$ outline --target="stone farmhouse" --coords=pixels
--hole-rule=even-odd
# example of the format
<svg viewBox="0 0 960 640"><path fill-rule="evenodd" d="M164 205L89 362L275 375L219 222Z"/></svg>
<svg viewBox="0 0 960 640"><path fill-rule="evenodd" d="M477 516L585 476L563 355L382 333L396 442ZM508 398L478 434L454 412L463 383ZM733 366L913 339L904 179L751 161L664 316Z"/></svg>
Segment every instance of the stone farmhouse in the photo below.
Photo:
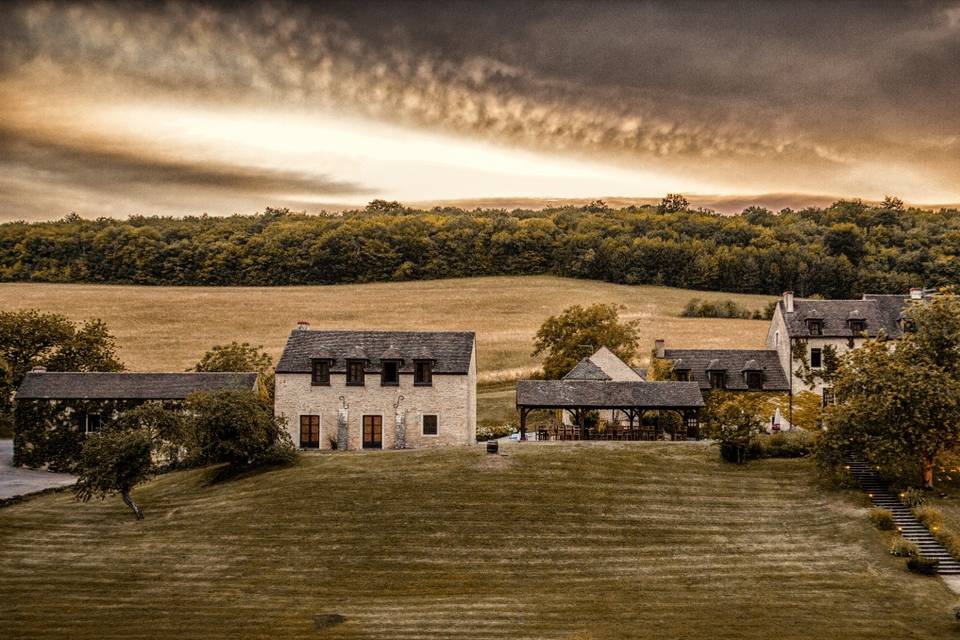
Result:
<svg viewBox="0 0 960 640"><path fill-rule="evenodd" d="M861 346L866 339L878 336L882 332L888 339L899 339L906 328L904 312L908 305L921 302L927 294L921 289L911 289L909 295L864 294L860 300L826 300L796 299L792 292L785 292L775 309L766 340L768 349L776 351L783 371L787 373L790 393L795 394L804 391L811 391L821 395L825 404L831 401L830 390L815 373L823 369L825 353L830 349L838 355ZM813 384L808 384L796 372L806 366L813 374Z"/></svg>
<svg viewBox="0 0 960 640"><path fill-rule="evenodd" d="M789 383L776 350L720 349L666 349L663 339L655 342L656 358L668 360L672 365L674 379L680 381L692 381L697 383L702 392L708 392L713 390L789 392Z"/></svg>
<svg viewBox="0 0 960 640"><path fill-rule="evenodd" d="M16 393L14 449L16 463L32 466L50 465L52 469L69 468L79 454L85 434L99 431L101 426L124 411L148 402L159 402L170 408L178 408L193 393L232 390L258 391L259 380L256 372L219 373L203 372L49 372L39 367L26 374Z"/></svg>
<svg viewBox="0 0 960 640"><path fill-rule="evenodd" d="M473 444L476 432L476 386L477 374L475 334L471 332L339 331L312 330L302 321L291 333L276 368L275 412L286 419L292 440L301 449L396 449Z"/></svg>

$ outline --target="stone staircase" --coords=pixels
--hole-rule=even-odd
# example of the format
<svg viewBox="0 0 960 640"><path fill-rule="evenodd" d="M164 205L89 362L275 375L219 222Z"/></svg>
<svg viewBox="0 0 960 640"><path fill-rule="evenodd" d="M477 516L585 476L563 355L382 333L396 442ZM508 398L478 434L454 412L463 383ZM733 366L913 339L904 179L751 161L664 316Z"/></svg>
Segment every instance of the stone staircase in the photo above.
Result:
<svg viewBox="0 0 960 640"><path fill-rule="evenodd" d="M875 506L890 511L903 537L917 545L922 555L939 561L938 573L942 575L960 575L960 563L950 555L940 542L935 539L923 524L918 521L909 507L901 503L896 495L888 489L887 484L869 463L854 458L846 461L853 477L868 495Z"/></svg>

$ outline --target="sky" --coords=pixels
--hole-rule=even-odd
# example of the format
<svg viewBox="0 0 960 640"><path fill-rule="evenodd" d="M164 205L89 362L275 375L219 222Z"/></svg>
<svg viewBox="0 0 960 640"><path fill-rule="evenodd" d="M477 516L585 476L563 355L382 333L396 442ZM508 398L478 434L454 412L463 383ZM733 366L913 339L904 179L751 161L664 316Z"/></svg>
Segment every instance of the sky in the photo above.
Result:
<svg viewBox="0 0 960 640"><path fill-rule="evenodd" d="M269 206L311 211L357 206L377 198L413 203L539 203L600 198L626 203L680 191L696 203L818 204L839 197L878 200L889 194L917 204L960 203L960 2L504 2L296 3L7 2L0 25L0 219L56 219L74 210L84 217L252 213Z"/></svg>

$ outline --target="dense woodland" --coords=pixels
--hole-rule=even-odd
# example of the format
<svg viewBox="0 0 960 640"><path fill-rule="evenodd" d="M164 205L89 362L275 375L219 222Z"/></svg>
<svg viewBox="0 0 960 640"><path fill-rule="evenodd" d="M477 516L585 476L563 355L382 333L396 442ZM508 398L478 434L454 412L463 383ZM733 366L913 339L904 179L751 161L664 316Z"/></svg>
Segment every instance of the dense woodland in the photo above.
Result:
<svg viewBox="0 0 960 640"><path fill-rule="evenodd" d="M397 203L374 201L364 209L341 214L311 215L271 209L259 215L164 217L85 220L73 214L54 222L0 224L0 281L131 283L151 285L275 285L368 282L492 275L549 274L631 284L656 284L698 289L775 294L790 288L805 296L848 297L865 292L903 292L913 285L935 286L960 280L960 210L925 211L905 208L899 200L889 198L880 206L869 206L858 201L841 201L825 209L774 212L752 207L735 216L651 206L609 209L600 201L587 206L529 211L438 209L427 211L408 209Z"/></svg>

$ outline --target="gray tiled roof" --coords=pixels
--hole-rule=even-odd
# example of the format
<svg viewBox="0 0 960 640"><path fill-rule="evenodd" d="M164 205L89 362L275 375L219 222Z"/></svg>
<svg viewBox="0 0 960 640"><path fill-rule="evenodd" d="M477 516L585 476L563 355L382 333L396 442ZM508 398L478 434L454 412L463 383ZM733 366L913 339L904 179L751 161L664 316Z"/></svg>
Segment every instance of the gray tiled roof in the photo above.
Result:
<svg viewBox="0 0 960 640"><path fill-rule="evenodd" d="M726 371L726 388L732 390L747 390L746 382L742 373L748 362L758 365L764 374L763 389L771 391L789 391L789 383L780 363L776 350L699 349L665 349L664 354L665 359L675 362L682 359L684 368L688 369L701 389L706 390L711 389L707 369L714 368Z"/></svg>
<svg viewBox="0 0 960 640"><path fill-rule="evenodd" d="M380 372L383 355L394 358L398 356L404 361L400 372L413 372L415 358L428 357L434 361L433 374L468 374L476 335L472 332L438 332L307 330L293 330L288 338L285 348L276 368L277 373L309 373L312 367L311 360L315 358L333 358L332 372L343 372L346 368L346 359L356 353L362 352L368 360L365 370L373 373Z"/></svg>
<svg viewBox="0 0 960 640"><path fill-rule="evenodd" d="M697 383L691 382L625 382L582 380L521 380L517 382L516 401L518 406L549 408L573 407L606 408L646 407L651 408L697 408L705 405Z"/></svg>
<svg viewBox="0 0 960 640"><path fill-rule="evenodd" d="M898 320L900 314L909 302L909 296L866 294L862 300L818 300L798 299L794 300L794 312L786 314L782 299L778 304L786 323L788 334L792 337L817 337L810 334L805 321L809 318L823 319L823 337L849 337L853 334L847 324L852 315L855 319L859 313L860 318L866 322L865 332L873 338L882 329L888 337L897 338L902 335Z"/></svg>
<svg viewBox="0 0 960 640"><path fill-rule="evenodd" d="M123 399L146 400L180 400L195 392L202 391L216 391L230 389L254 389L258 374L254 372L220 373L196 372L179 373L95 372L31 372L26 375L17 392L16 399Z"/></svg>
<svg viewBox="0 0 960 640"><path fill-rule="evenodd" d="M569 372L562 378L565 380L612 380L600 367L595 364L587 357L582 360Z"/></svg>

